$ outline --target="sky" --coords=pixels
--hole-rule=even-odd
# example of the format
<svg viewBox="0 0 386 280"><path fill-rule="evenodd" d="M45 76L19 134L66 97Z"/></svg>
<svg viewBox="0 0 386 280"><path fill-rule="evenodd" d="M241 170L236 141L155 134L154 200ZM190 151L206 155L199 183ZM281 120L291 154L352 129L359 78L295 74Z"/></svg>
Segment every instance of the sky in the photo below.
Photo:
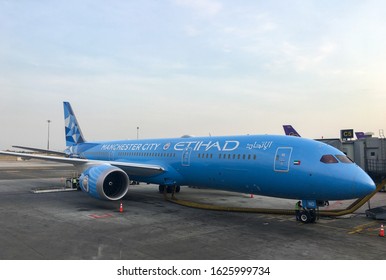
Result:
<svg viewBox="0 0 386 280"><path fill-rule="evenodd" d="M139 138L179 137L186 134L198 136L261 134L283 134L282 124L292 124L304 138L338 138L341 129L379 133L379 129L386 129L386 80L384 76L386 68L386 1L330 0L281 1L277 0L225 1L216 0L112 1L90 0L77 1L31 0L0 1L0 149L9 149L12 144L47 148L48 120L50 120L50 149L64 149L63 101L71 102L86 140L136 139L138 126Z"/></svg>

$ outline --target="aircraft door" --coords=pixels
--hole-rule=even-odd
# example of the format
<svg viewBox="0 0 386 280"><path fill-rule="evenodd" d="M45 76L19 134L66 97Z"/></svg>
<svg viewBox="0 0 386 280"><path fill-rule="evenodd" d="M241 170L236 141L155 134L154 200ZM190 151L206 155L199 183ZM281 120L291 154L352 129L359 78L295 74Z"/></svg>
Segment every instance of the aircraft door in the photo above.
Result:
<svg viewBox="0 0 386 280"><path fill-rule="evenodd" d="M277 149L274 161L274 171L277 172L289 172L290 161L292 152L292 147L279 147Z"/></svg>
<svg viewBox="0 0 386 280"><path fill-rule="evenodd" d="M182 166L190 166L190 157L192 150L192 148L190 147L188 148L183 151L182 158L182 163L181 161Z"/></svg>

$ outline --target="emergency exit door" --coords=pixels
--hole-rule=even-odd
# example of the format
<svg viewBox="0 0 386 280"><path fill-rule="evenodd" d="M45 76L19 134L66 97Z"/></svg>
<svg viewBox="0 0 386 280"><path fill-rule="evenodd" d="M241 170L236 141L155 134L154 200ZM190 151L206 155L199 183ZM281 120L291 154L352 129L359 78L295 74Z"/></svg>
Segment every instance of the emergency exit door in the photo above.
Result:
<svg viewBox="0 0 386 280"><path fill-rule="evenodd" d="M276 152L274 164L274 171L279 172L289 172L290 161L292 152L292 147L279 147Z"/></svg>

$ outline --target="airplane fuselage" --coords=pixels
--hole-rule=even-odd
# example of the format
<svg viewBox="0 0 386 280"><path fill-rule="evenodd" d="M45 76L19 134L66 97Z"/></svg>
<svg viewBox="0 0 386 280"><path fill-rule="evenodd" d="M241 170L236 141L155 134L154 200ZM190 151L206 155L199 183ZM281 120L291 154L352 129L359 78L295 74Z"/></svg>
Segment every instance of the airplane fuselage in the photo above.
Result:
<svg viewBox="0 0 386 280"><path fill-rule="evenodd" d="M72 147L69 152L88 160L93 160L125 162L154 165L158 165L164 167L164 172L152 176L138 174L134 175L122 168L129 175L131 180L162 185L194 186L261 195L295 199L330 200L350 199L366 195L375 186L369 176L355 164L344 159L345 155L337 149L323 143L308 139L274 135L245 135L247 136L194 137L163 139L131 140L100 142L85 142ZM323 162L322 158L326 155L330 155L335 158L336 162ZM339 157L343 158L342 162Z"/></svg>

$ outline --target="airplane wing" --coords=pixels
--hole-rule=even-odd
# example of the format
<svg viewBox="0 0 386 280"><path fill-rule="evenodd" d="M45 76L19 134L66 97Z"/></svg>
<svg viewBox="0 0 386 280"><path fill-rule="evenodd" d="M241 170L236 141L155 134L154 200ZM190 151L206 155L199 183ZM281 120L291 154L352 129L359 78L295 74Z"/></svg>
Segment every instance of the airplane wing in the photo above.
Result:
<svg viewBox="0 0 386 280"><path fill-rule="evenodd" d="M28 150L44 153L53 154L62 156L66 156L66 153L57 151L41 149L37 148L21 146L12 146L12 147Z"/></svg>
<svg viewBox="0 0 386 280"><path fill-rule="evenodd" d="M143 176L152 176L160 174L166 171L161 165L145 164L135 163L114 161L110 161L92 160L76 158L70 158L50 156L37 155L21 153L0 151L0 154L30 159L39 159L49 161L62 163L67 164L71 164L75 166L90 165L108 164L123 169L128 175Z"/></svg>

